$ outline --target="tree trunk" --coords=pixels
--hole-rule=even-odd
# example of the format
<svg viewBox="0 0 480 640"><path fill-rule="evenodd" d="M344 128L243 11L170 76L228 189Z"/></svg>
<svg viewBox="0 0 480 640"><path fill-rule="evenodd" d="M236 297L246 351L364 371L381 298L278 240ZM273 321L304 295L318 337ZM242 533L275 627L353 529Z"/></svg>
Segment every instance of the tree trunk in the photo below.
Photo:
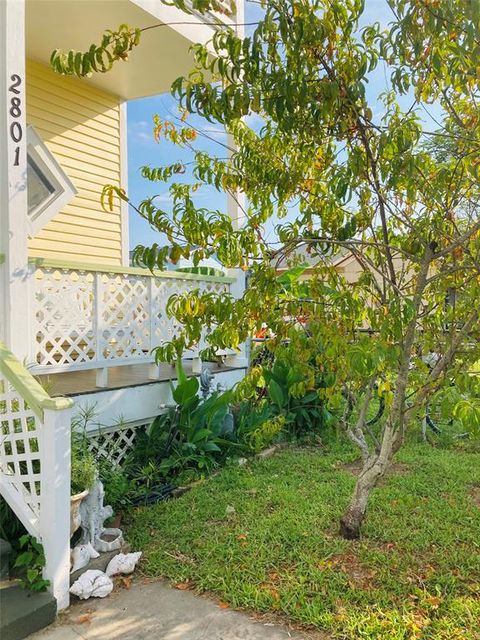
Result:
<svg viewBox="0 0 480 640"><path fill-rule="evenodd" d="M434 248L431 244L425 252L417 278L412 302L414 313L407 325L401 345L401 355L395 383L395 391L389 417L386 422L381 441L380 451L367 457L362 470L358 478L350 504L346 512L340 520L340 532L343 537L349 539L359 539L361 526L365 517L370 492L374 488L389 466L393 456L402 445L405 423L405 401L412 351L415 338L419 311L421 306L423 293L427 282L428 270L434 254ZM362 432L365 425L364 415L359 417L363 424L359 423L356 428Z"/></svg>
<svg viewBox="0 0 480 640"><path fill-rule="evenodd" d="M390 464L395 451L398 433L393 427L392 423L390 420L385 426L380 452L371 455L365 460L363 468L358 477L350 504L347 510L340 521L340 532L343 537L347 539L358 539L360 535L361 526L365 517L370 493L384 475Z"/></svg>
<svg viewBox="0 0 480 640"><path fill-rule="evenodd" d="M340 532L342 536L347 539L359 539L361 527L366 513L369 496L371 491L377 484L379 480L384 474L389 464L390 460L381 453L371 457L366 461L362 470L358 478L350 504L347 510L340 521Z"/></svg>

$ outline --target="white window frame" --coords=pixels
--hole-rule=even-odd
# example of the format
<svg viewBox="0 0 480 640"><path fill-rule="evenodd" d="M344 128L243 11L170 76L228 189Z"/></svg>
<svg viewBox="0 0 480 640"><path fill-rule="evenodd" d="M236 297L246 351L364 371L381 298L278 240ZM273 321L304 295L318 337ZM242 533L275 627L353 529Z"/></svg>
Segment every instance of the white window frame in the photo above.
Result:
<svg viewBox="0 0 480 640"><path fill-rule="evenodd" d="M45 201L41 203L31 211L27 211L28 228L29 236L33 238L76 194L77 190L63 169L35 130L32 125L27 125L27 153L32 159L42 172L47 180L51 183L55 190Z"/></svg>

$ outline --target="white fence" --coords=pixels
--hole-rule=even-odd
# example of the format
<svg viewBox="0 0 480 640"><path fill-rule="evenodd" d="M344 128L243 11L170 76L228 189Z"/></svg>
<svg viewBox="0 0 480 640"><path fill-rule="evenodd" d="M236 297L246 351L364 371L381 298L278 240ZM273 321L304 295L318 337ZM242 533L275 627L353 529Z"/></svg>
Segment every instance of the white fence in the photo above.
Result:
<svg viewBox="0 0 480 640"><path fill-rule="evenodd" d="M50 581L50 588L57 601L58 608L65 608L69 602L70 536L70 430L72 401L65 398L50 398L32 376L0 342L0 492L30 534L42 542L46 560L44 577Z"/></svg>
<svg viewBox="0 0 480 640"><path fill-rule="evenodd" d="M167 302L172 294L196 290L228 294L236 278L211 276L178 272L158 272L153 275L147 270L121 267L93 267L86 265L65 265L37 260L29 283L33 290L29 296L33 306L31 310L31 371L41 373L90 368L100 369L125 364L154 363L153 349L171 339L180 328L166 313ZM189 351L188 357L197 357L199 348Z"/></svg>

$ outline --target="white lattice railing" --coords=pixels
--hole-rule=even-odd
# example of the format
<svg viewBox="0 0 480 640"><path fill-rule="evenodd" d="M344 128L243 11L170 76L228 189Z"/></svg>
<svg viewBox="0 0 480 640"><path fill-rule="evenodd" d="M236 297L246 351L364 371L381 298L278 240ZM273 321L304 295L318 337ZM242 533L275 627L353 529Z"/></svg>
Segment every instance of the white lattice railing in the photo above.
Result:
<svg viewBox="0 0 480 640"><path fill-rule="evenodd" d="M0 492L30 534L41 540L45 552L46 564L44 573L60 609L68 605L69 570L70 506L70 437L72 400L64 398L51 398L5 346L0 342Z"/></svg>
<svg viewBox="0 0 480 640"><path fill-rule="evenodd" d="M211 276L178 272L159 272L154 275L144 269L117 267L104 267L36 261L30 281L33 290L30 299L34 302L30 314L32 322L30 362L35 373L41 373L89 368L103 369L123 364L154 363L152 349L171 339L179 328L174 320L168 317L165 309L171 294L196 289L225 293L229 292L235 278ZM188 353L189 357L198 357L198 349Z"/></svg>

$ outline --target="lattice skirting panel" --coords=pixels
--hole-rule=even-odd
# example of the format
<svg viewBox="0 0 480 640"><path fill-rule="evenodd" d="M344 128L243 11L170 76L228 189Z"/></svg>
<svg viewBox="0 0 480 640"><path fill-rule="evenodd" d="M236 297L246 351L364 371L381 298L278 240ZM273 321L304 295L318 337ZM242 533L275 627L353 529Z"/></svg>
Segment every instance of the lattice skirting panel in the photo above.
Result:
<svg viewBox="0 0 480 640"><path fill-rule="evenodd" d="M16 514L25 522L36 522L40 514L41 490L41 444L43 424L29 407L19 393L0 374L0 472L3 482L11 495L16 497L15 503L22 512Z"/></svg>
<svg viewBox="0 0 480 640"><path fill-rule="evenodd" d="M148 427L150 423L144 424L128 423L130 424L102 428L88 433L88 448L97 460L105 459L115 466L121 466L130 452L134 445L136 437L140 430L144 430Z"/></svg>

